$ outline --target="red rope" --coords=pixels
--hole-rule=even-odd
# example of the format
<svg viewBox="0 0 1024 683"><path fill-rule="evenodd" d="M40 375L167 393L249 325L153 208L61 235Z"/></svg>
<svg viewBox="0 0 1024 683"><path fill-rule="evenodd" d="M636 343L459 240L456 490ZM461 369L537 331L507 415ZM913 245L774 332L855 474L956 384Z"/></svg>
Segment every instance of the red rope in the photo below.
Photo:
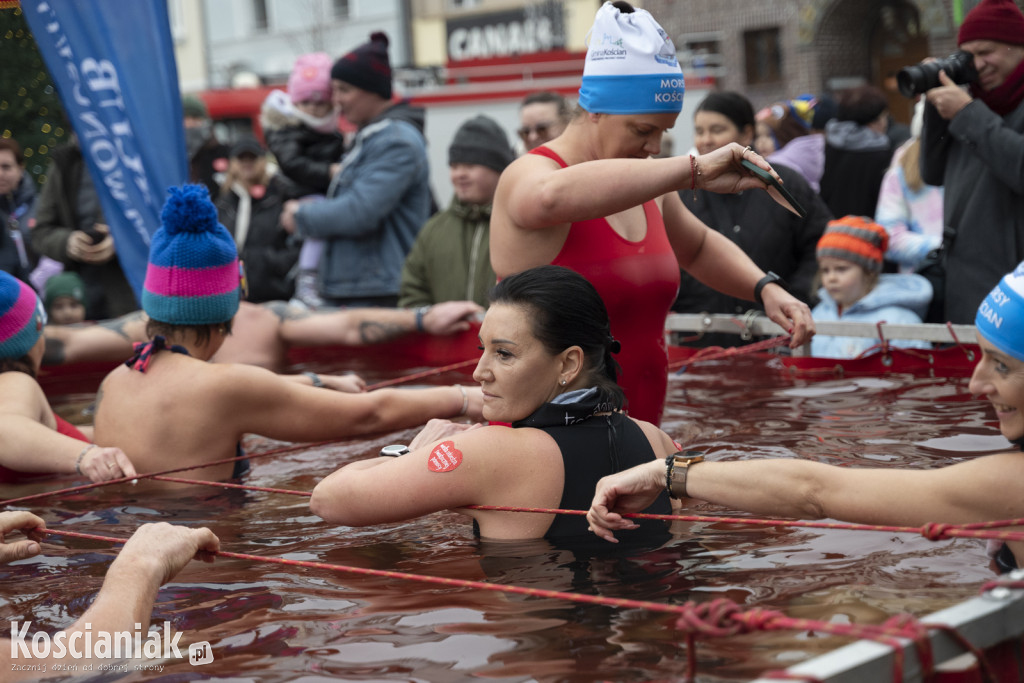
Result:
<svg viewBox="0 0 1024 683"><path fill-rule="evenodd" d="M784 345L792 338L788 335L779 336L742 346L725 348L714 346L701 349L688 358L669 364L669 371L680 370L694 363L721 359L736 356L756 353L768 349Z"/></svg>
<svg viewBox="0 0 1024 683"><path fill-rule="evenodd" d="M948 626L923 624L910 615L896 615L880 625L858 624L843 624L791 617L777 611L758 608L745 611L728 599L721 598L705 603L687 602L681 606L640 600L616 598L492 583L310 561L261 556L220 550L209 554L220 557L394 579L448 586L628 609L638 609L678 615L675 627L686 634L689 680L694 680L696 671L696 659L693 645L697 636L724 637L768 630L802 630L819 631L839 636L874 640L892 647L894 651L893 681L902 681L903 663L903 648L897 638L908 638L915 642L926 681L933 669L933 658L927 629L951 630ZM127 539L48 528L43 530L44 534L123 544ZM957 638L982 661L984 655L961 638Z"/></svg>
<svg viewBox="0 0 1024 683"><path fill-rule="evenodd" d="M460 369L467 366L476 364L479 359L472 359L430 369L418 373L414 373L389 380L385 380L369 386L368 385L367 391L396 385L412 381L442 374L449 371Z"/></svg>

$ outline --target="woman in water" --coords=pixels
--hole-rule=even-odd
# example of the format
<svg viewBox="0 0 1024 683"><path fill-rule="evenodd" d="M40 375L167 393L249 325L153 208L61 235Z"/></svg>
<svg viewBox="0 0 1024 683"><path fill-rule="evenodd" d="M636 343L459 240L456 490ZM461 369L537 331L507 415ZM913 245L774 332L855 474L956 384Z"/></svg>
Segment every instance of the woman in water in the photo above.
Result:
<svg viewBox="0 0 1024 683"><path fill-rule="evenodd" d="M489 308L480 330L482 355L473 375L484 391L483 417L496 425L466 430L436 442L429 427L408 448L386 449L381 457L352 463L331 474L314 488L311 511L332 523L359 526L399 521L450 508L473 518L482 537L492 539L563 538L586 535L586 522L580 517L465 509L471 505L585 509L598 478L646 461L660 463L675 449L669 436L651 424L629 418L621 411L624 396L616 381L618 342L611 337L607 312L595 288L579 274L558 266L540 266L503 279L492 291ZM671 508L667 495L650 500L651 512L668 513Z"/></svg>
<svg viewBox="0 0 1024 683"><path fill-rule="evenodd" d="M98 448L89 437L90 429L76 427L54 413L36 379L42 360L45 343L42 334L45 316L41 302L30 286L0 270L0 482L15 482L27 475L53 473L84 475L94 482L135 475L135 469L125 454L117 447Z"/></svg>
<svg viewBox="0 0 1024 683"><path fill-rule="evenodd" d="M592 531L604 539L615 542L613 532L633 528L634 524L619 513L639 511L668 492L675 498L690 497L764 516L811 519L828 518L861 524L919 526L929 523L964 524L1024 517L1024 456L1018 450L974 459L933 470L857 468L841 467L797 459L760 459L724 462L705 462L676 454L665 465L649 462L599 481L588 517ZM980 305L975 319L982 356L968 384L972 394L985 396L994 406L1002 435L1018 446L1024 441L1024 262L998 284ZM1018 559L1024 559L1024 541L1010 541L997 552L996 563L1004 571L1016 567Z"/></svg>

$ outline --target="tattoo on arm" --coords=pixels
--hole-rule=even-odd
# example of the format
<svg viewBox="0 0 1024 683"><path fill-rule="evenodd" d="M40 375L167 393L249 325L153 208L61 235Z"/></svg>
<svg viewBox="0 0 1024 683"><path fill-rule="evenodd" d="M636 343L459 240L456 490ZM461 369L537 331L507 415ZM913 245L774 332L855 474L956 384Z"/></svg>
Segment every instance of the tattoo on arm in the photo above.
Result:
<svg viewBox="0 0 1024 683"><path fill-rule="evenodd" d="M409 332L409 327L395 323L383 323L375 321L362 321L359 325L359 334L361 343L366 344L380 343L394 339Z"/></svg>
<svg viewBox="0 0 1024 683"><path fill-rule="evenodd" d="M45 341L44 353L42 361L42 365L62 365L65 361L65 345L63 340L47 337L46 336Z"/></svg>
<svg viewBox="0 0 1024 683"><path fill-rule="evenodd" d="M142 311L136 311L111 320L103 320L98 323L99 326L114 332L129 342L133 341L129 334L124 329L128 323L137 321L142 319Z"/></svg>

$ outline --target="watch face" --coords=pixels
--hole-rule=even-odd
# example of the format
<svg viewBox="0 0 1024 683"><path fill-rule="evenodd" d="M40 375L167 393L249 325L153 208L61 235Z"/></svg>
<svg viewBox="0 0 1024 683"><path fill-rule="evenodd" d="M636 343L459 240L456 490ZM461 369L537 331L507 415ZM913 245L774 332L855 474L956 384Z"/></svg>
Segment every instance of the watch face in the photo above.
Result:
<svg viewBox="0 0 1024 683"><path fill-rule="evenodd" d="M400 445L390 445L382 447L380 454L381 456L396 457L409 453L410 449L405 445L398 444Z"/></svg>

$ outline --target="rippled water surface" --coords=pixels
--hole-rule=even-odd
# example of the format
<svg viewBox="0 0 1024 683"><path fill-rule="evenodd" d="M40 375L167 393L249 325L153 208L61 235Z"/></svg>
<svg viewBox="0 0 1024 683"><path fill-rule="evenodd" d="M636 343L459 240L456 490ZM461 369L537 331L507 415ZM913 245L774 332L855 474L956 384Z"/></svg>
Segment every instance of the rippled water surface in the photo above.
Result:
<svg viewBox="0 0 1024 683"><path fill-rule="evenodd" d="M172 494L148 492L121 485L30 503L53 526L124 538L141 523L160 520L212 527L226 551L669 603L727 598L743 606L776 609L794 617L875 624L900 611L921 616L976 595L980 584L992 576L979 540L930 542L918 536L857 531L763 528L711 523L681 525L671 541L660 547L559 549L544 543L479 543L462 517L447 512L400 524L360 529L328 526L309 513L306 498L278 493L241 492L202 487ZM680 679L686 671L686 649L670 615L601 606L248 561L219 559L211 565L194 562L159 593L153 622L169 621L185 643L210 641L215 661L199 668L183 660L153 661L163 672L116 672L90 676L93 680L382 681L639 681ZM933 467L1004 449L987 403L970 398L965 379L912 378L904 375L817 380L794 379L774 360L743 358L695 366L672 378L664 428L677 439L709 451L713 458L800 457L852 465ZM44 546L45 556L0 570L1 620L33 618L35 628L55 632L81 614L100 585L112 553L104 543L66 538ZM790 665L850 641L804 632L774 632L700 642L697 648L699 681L738 681ZM305 491L342 463L375 455L382 445L409 440L413 430L257 459L244 483ZM53 480L16 488L0 487L4 499L74 483ZM282 446L253 436L245 445L253 454ZM691 514L736 514L710 505L693 505ZM73 397L63 411L78 410L81 397ZM439 382L467 381L466 376L448 374Z"/></svg>

